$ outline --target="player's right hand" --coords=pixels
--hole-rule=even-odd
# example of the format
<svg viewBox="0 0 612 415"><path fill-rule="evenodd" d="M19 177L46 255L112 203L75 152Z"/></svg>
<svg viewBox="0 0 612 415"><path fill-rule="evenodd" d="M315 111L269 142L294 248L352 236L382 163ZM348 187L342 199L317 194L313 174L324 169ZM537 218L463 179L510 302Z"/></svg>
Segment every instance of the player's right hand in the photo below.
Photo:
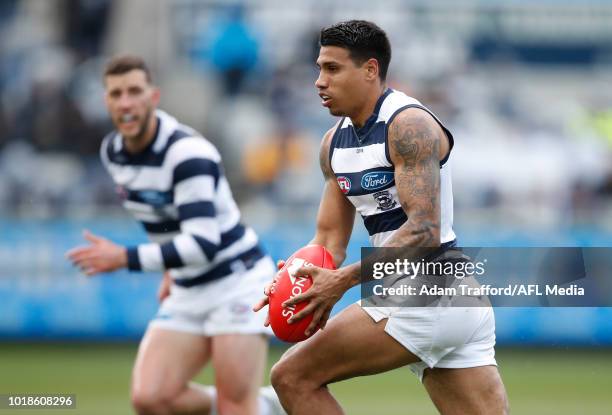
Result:
<svg viewBox="0 0 612 415"><path fill-rule="evenodd" d="M260 310L269 304L269 295L273 290L276 283L279 277L278 271L275 275L273 280L264 287L264 296L258 303L254 305L253 309L254 313ZM281 270L285 264L285 260L279 260L277 263L277 270ZM270 323L269 316L269 312L264 323L264 326L268 327Z"/></svg>
<svg viewBox="0 0 612 415"><path fill-rule="evenodd" d="M163 278L160 284L158 291L158 298L159 302L161 302L167 297L170 295L170 291L172 283L172 280L169 271L165 271L163 275Z"/></svg>
<svg viewBox="0 0 612 415"><path fill-rule="evenodd" d="M83 235L89 245L79 246L70 250L66 253L66 257L76 266L80 268L87 276L92 276L101 273L111 272L128 266L127 254L127 249L106 239L93 234L89 230L84 230Z"/></svg>

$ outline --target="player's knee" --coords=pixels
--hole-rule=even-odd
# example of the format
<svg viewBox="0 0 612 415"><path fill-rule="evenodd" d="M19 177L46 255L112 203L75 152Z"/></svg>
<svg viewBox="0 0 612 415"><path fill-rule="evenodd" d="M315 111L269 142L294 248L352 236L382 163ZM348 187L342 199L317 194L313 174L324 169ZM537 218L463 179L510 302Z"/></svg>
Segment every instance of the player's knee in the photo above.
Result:
<svg viewBox="0 0 612 415"><path fill-rule="evenodd" d="M257 400L257 396L258 390L252 390L249 383L245 382L235 381L235 382L224 384L217 383L217 404L221 413L243 413L244 411L235 412L235 411L249 406L250 402ZM226 407L226 411L222 410Z"/></svg>
<svg viewBox="0 0 612 415"><path fill-rule="evenodd" d="M132 405L136 413L140 415L145 415L161 413L163 409L164 404L157 399L154 395L139 391L132 393L131 399Z"/></svg>
<svg viewBox="0 0 612 415"><path fill-rule="evenodd" d="M218 413L222 415L226 414L237 415L249 415L257 412L258 405L258 401L256 396L246 396L239 400L224 398L222 396L218 396L217 403L217 407Z"/></svg>
<svg viewBox="0 0 612 415"><path fill-rule="evenodd" d="M498 415L508 415L510 414L510 410L508 400L506 395L505 394L501 394L496 397L497 398L492 406L496 409L495 410L490 412L493 414Z"/></svg>
<svg viewBox="0 0 612 415"><path fill-rule="evenodd" d="M303 374L298 372L292 364L286 359L282 359L274 365L271 371L270 377L271 383L278 395L281 395L285 397L298 396L299 394L307 389L317 387Z"/></svg>
<svg viewBox="0 0 612 415"><path fill-rule="evenodd" d="M166 413L170 410L172 403L172 398L166 394L161 393L152 389L140 388L132 388L131 399L132 405L137 414L142 415L153 415Z"/></svg>
<svg viewBox="0 0 612 415"><path fill-rule="evenodd" d="M499 391L497 391L497 395L500 408L500 414L505 415L509 415L510 413L510 408L508 398L506 393L505 388L501 387Z"/></svg>
<svg viewBox="0 0 612 415"><path fill-rule="evenodd" d="M271 370L270 377L270 381L273 387L279 396L286 395L291 396L289 389L294 386L291 379L291 374L290 369L286 363L282 359L274 365Z"/></svg>
<svg viewBox="0 0 612 415"><path fill-rule="evenodd" d="M488 403L487 406L492 409L490 412L496 415L508 415L510 412L508 398L503 384L501 380L493 386L488 392L487 397L485 398Z"/></svg>

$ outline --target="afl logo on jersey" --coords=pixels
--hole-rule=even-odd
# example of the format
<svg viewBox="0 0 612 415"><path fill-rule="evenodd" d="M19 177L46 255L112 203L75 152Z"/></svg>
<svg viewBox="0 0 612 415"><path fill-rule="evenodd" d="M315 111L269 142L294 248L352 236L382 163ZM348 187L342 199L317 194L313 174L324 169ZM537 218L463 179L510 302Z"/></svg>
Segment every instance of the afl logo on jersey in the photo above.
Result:
<svg viewBox="0 0 612 415"><path fill-rule="evenodd" d="M338 176L337 179L338 184L343 194L348 194L351 188L351 182L349 178L345 176Z"/></svg>
<svg viewBox="0 0 612 415"><path fill-rule="evenodd" d="M124 201L128 199L129 194L127 190L124 186L118 185L116 188L116 192L121 200Z"/></svg>

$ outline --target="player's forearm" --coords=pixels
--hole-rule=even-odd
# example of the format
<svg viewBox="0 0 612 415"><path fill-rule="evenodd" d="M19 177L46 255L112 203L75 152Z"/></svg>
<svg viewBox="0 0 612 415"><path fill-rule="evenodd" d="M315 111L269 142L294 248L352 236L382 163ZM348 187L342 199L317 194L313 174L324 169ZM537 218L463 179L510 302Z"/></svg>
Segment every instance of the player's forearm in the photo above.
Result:
<svg viewBox="0 0 612 415"><path fill-rule="evenodd" d="M147 243L145 244L141 244L134 246L127 247L127 252L128 264L127 268L131 271L140 271L147 272L164 271L164 263L160 245L155 243Z"/></svg>
<svg viewBox="0 0 612 415"><path fill-rule="evenodd" d="M399 247L414 248L425 247L430 248L440 246L440 221L430 218L422 218L418 220L409 219L382 245L385 247Z"/></svg>
<svg viewBox="0 0 612 415"><path fill-rule="evenodd" d="M439 225L433 224L425 221L417 226L412 226L408 221L400 228L394 234L382 247L397 247L414 248L410 253L410 257L419 258L431 253L431 249L440 246ZM347 285L347 289L358 284L371 277L361 275L361 260L339 269L338 271ZM384 250L378 250L372 255L376 255L376 259L370 258L367 260L378 262L391 261L395 258L387 258Z"/></svg>
<svg viewBox="0 0 612 415"><path fill-rule="evenodd" d="M408 220L403 226L399 228L387 242L382 247L395 247L416 248L410 251L411 256L417 257L421 257L430 253L432 247L440 247L439 226L436 222L422 221L418 225L414 225ZM347 284L349 288L359 284L371 276L361 275L361 261L359 261L339 269L342 278ZM395 258L388 258L385 251L377 250L374 254L377 259L368 258L368 261L380 262L391 261Z"/></svg>
<svg viewBox="0 0 612 415"><path fill-rule="evenodd" d="M334 265L338 267L343 263L346 257L346 245L339 241L335 238L319 233L309 242L309 245L320 245L326 248L332 255L334 261Z"/></svg>
<svg viewBox="0 0 612 415"><path fill-rule="evenodd" d="M218 250L218 245L202 237L183 233L173 238L172 240L162 244L152 243L141 244L127 249L128 268L132 271L149 271L153 272L188 266L192 267L205 266L211 263Z"/></svg>
<svg viewBox="0 0 612 415"><path fill-rule="evenodd" d="M339 220L333 221L326 217L318 220L316 234L309 244L315 244L323 246L333 254L334 264L337 268L343 263L346 258L346 251L351 234L354 214L353 212L349 212L351 221L347 220L344 216L338 215ZM319 216L324 216L320 211Z"/></svg>
<svg viewBox="0 0 612 415"><path fill-rule="evenodd" d="M346 255L346 251L347 243L342 240L334 239L333 236L318 232L309 244L314 244L323 246L331 253L334 260L334 264L338 269L337 271L340 279L344 281L345 289L346 290L355 285L359 284L360 280L360 264L359 262L342 267L339 266L344 262Z"/></svg>
<svg viewBox="0 0 612 415"><path fill-rule="evenodd" d="M356 262L341 268L337 271L341 274L343 280L347 283L347 289L352 287L361 283L361 261Z"/></svg>

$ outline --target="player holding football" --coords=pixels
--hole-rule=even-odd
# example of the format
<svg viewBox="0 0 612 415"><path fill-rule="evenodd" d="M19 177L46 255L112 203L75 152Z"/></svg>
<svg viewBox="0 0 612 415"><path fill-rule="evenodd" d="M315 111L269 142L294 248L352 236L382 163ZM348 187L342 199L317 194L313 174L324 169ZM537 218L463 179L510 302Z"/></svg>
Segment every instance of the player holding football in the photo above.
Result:
<svg viewBox="0 0 612 415"><path fill-rule="evenodd" d="M452 226L452 192L448 160L453 146L453 136L432 113L413 98L386 87L385 80L391 56L391 48L385 32L371 22L349 20L324 29L320 33L320 51L317 62L320 72L315 84L324 105L332 115L343 117L322 139L320 162L326 184L320 205L315 236L311 243L323 245L332 252L337 266L343 262L356 211L362 216L374 247L439 247L440 253L456 244ZM364 307L354 304L340 313L312 337L290 349L274 367L271 374L271 381L288 414L342 414L342 409L326 387L330 383L358 376L376 374L407 365L420 377L434 404L442 414L506 414L508 410L507 396L494 359L495 327L492 309L484 307ZM307 331L313 332L319 324L325 325L333 306L348 289L360 282L360 264L356 263L334 270L313 267L300 269L295 275L312 275L313 285L309 290L285 302L286 307L307 300L310 304L292 318L295 322L312 313L313 319ZM260 309L268 302L265 297L254 309ZM376 173L377 180L370 180L372 173ZM271 284L265 290L269 295Z"/></svg>
<svg viewBox="0 0 612 415"><path fill-rule="evenodd" d="M170 414L175 413L267 415L284 413L270 388L260 390L267 353L267 344L261 319L249 311L249 304L261 294L261 289L274 273L273 262L262 250L254 230L243 225L223 170L219 153L209 141L165 112L157 110L161 92L151 83L150 71L141 57L121 56L110 61L104 74L105 102L116 129L104 139L101 149L103 163L120 189L125 207L144 225L151 242L132 247L123 247L87 232L85 236L90 245L75 248L68 253L69 258L89 276L126 268L135 271L166 271L160 290L161 305L156 318L152 320L140 345L133 372L131 391L133 405L138 414ZM189 382L209 360L213 362L216 390Z"/></svg>

